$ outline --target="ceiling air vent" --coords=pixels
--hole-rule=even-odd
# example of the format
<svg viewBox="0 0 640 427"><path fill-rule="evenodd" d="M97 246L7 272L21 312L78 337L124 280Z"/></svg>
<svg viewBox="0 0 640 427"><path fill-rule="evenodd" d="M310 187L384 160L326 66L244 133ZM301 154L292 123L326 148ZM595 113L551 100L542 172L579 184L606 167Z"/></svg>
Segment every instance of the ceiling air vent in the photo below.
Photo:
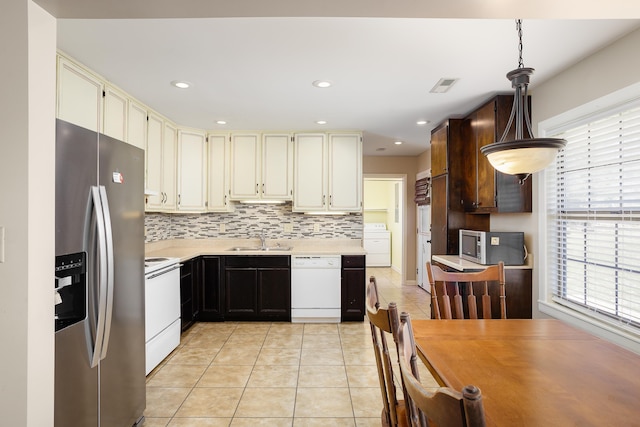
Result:
<svg viewBox="0 0 640 427"><path fill-rule="evenodd" d="M444 93L448 91L459 79L455 78L441 78L436 84L430 91L432 93Z"/></svg>

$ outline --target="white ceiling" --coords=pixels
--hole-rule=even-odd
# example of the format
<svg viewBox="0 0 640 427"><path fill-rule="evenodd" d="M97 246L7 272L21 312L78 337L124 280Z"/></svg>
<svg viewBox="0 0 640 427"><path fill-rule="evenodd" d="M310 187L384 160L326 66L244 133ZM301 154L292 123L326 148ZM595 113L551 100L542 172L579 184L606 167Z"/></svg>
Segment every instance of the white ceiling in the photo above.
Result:
<svg viewBox="0 0 640 427"><path fill-rule="evenodd" d="M512 90L505 74L517 66L517 36L512 19L322 18L242 18L149 19L58 19L58 47L144 103L181 125L210 130L294 130L355 129L365 131L365 155L417 155L427 149L431 129L446 117L464 114L495 93L507 93ZM537 69L532 78L532 91L541 82L640 26L640 20L531 20L524 20L524 65ZM443 77L460 79L446 95L428 92ZM190 90L180 90L169 85L172 80L186 80L194 84ZM327 89L314 88L311 83L318 79L329 79L334 85ZM418 119L430 120L426 126L415 125ZM226 126L215 125L219 118L228 121ZM324 127L314 123L320 119L329 121ZM393 144L396 139L404 142L399 146Z"/></svg>

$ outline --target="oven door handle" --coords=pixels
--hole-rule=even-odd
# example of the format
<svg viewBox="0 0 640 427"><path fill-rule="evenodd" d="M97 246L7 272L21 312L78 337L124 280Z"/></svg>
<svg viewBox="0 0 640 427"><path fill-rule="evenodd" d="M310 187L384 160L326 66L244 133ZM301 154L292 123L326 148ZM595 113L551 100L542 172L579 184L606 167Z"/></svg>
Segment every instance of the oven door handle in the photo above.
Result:
<svg viewBox="0 0 640 427"><path fill-rule="evenodd" d="M150 275L145 277L146 280L152 279L156 277L160 276L174 270L178 269L183 265L181 264L176 264L169 267L153 273Z"/></svg>

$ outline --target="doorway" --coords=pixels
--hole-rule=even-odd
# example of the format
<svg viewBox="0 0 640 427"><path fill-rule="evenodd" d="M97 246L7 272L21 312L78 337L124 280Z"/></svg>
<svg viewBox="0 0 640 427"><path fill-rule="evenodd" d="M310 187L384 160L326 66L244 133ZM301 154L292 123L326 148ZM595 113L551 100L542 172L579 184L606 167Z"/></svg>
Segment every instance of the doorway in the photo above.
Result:
<svg viewBox="0 0 640 427"><path fill-rule="evenodd" d="M406 233L406 175L369 174L364 177L363 205L363 220L365 229L373 224L384 224L390 236L390 250L389 267L394 271L400 274L402 278L402 283L406 283L405 237Z"/></svg>

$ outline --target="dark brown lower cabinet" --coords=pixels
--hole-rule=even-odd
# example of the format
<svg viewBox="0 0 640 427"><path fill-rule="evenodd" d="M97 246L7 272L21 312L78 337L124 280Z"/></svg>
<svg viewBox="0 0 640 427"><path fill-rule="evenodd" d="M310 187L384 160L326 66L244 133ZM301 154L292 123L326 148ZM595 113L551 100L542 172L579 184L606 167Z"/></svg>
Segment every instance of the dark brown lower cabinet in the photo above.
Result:
<svg viewBox="0 0 640 427"><path fill-rule="evenodd" d="M224 288L224 320L252 320L291 321L291 299L290 295L291 281L290 256L229 256L224 258L223 276Z"/></svg>
<svg viewBox="0 0 640 427"><path fill-rule="evenodd" d="M193 325L199 313L199 266L196 258L183 262L180 271L180 284L181 306L181 328L183 332Z"/></svg>
<svg viewBox="0 0 640 427"><path fill-rule="evenodd" d="M210 256L206 255L198 258L200 267L200 307L197 320L202 321L220 321L224 320L224 313L222 293L222 256Z"/></svg>
<svg viewBox="0 0 640 427"><path fill-rule="evenodd" d="M342 259L341 286L341 321L363 321L365 314L366 282L365 259L365 255L352 255L348 256L344 255Z"/></svg>

